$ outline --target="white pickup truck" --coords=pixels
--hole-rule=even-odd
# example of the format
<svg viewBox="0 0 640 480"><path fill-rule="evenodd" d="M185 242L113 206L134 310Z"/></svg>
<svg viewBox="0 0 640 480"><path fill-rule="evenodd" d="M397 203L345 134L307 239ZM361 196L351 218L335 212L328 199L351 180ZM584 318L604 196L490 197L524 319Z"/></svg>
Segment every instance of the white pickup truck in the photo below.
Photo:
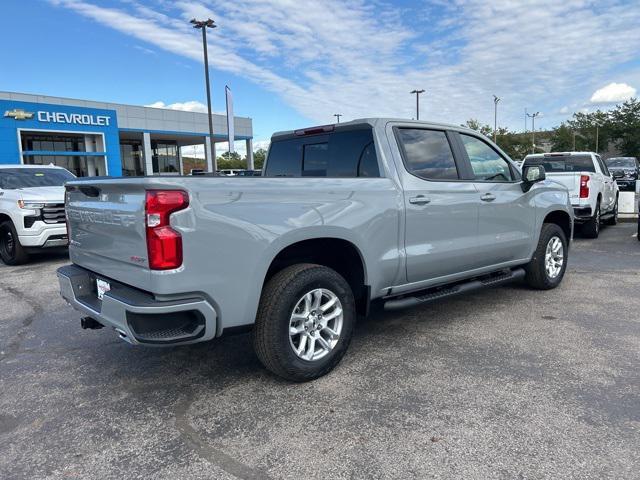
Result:
<svg viewBox="0 0 640 480"><path fill-rule="evenodd" d="M568 189L570 199L574 212L574 219L575 223L582 226L582 233L589 238L598 238L601 222L611 225L617 224L619 187L599 155L592 152L563 152L559 153L531 154L524 159L523 166L544 166L547 178L562 184Z"/></svg>
<svg viewBox="0 0 640 480"><path fill-rule="evenodd" d="M52 166L34 165L0 165L0 257L5 264L16 265L27 262L30 251L37 249L66 246L68 241L65 217L64 198L64 183L77 178L64 168Z"/></svg>

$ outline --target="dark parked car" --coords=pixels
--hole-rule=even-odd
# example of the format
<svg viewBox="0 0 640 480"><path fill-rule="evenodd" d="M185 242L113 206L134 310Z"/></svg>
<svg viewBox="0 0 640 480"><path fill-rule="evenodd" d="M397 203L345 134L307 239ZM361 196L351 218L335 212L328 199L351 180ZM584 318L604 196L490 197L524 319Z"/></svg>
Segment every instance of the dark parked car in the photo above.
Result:
<svg viewBox="0 0 640 480"><path fill-rule="evenodd" d="M262 175L262 171L260 170L241 170L236 173L236 176L260 176Z"/></svg>
<svg viewBox="0 0 640 480"><path fill-rule="evenodd" d="M635 191L636 187L636 182L638 178L640 170L639 162L636 157L614 157L605 160L606 165L618 184L621 191L622 190L628 190Z"/></svg>

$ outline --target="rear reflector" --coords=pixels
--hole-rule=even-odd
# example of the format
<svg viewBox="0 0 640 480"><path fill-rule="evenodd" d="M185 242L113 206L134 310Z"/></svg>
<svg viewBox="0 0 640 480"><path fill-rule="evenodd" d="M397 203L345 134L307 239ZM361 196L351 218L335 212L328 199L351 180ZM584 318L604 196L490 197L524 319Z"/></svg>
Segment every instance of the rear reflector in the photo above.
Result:
<svg viewBox="0 0 640 480"><path fill-rule="evenodd" d="M588 198L589 196L589 188L588 183L590 179L590 177L586 175L581 175L580 180L580 198Z"/></svg>
<svg viewBox="0 0 640 480"><path fill-rule="evenodd" d="M149 268L153 270L162 270L175 269L182 265L183 258L182 249L182 239L181 234L170 227L170 215L175 212L187 208L189 204L189 197L185 191L177 190L147 190L146 195L145 209L146 213L146 234Z"/></svg>

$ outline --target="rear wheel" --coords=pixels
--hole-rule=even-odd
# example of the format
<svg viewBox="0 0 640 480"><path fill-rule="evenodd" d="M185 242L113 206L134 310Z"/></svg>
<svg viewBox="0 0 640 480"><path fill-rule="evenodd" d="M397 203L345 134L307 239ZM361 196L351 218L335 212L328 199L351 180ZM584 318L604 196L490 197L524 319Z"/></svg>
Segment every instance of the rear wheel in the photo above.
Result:
<svg viewBox="0 0 640 480"><path fill-rule="evenodd" d="M17 265L25 263L28 259L28 255L20 243L17 233L13 224L11 221L8 220L0 223L0 257L6 265Z"/></svg>
<svg viewBox="0 0 640 480"><path fill-rule="evenodd" d="M268 281L262 293L254 331L254 347L259 358L265 367L277 375L292 381L308 381L324 375L333 369L344 355L350 342L355 321L355 303L350 286L338 273L327 267L311 264L299 264L285 268Z"/></svg>
<svg viewBox="0 0 640 480"><path fill-rule="evenodd" d="M616 198L615 204L612 213L611 217L610 217L604 222L608 225L612 226L617 224L618 222L618 198Z"/></svg>
<svg viewBox="0 0 640 480"><path fill-rule="evenodd" d="M601 218L600 203L598 200L595 210L594 214L589 221L588 221L583 225L582 232L587 238L597 238L599 235L600 226Z"/></svg>
<svg viewBox="0 0 640 480"><path fill-rule="evenodd" d="M563 278L566 268L568 249L567 239L563 230L559 225L550 223L545 223L542 228L538 244L531 261L525 267L526 275L525 280L528 285L536 289L546 290L555 288L560 284Z"/></svg>

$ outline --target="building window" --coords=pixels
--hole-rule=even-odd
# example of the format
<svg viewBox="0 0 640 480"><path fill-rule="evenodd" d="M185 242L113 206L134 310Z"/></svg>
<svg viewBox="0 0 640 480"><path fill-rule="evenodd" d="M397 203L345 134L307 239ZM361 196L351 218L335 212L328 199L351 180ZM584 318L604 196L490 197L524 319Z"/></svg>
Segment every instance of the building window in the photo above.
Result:
<svg viewBox="0 0 640 480"><path fill-rule="evenodd" d="M122 176L144 176L144 159L142 143L134 140L120 140L120 149L122 165Z"/></svg>
<svg viewBox="0 0 640 480"><path fill-rule="evenodd" d="M180 170L177 147L176 142L162 142L152 141L151 144L152 150L153 172L161 174L179 174Z"/></svg>
<svg viewBox="0 0 640 480"><path fill-rule="evenodd" d="M104 156L57 155L24 155L23 159L24 164L35 165L48 165L52 164L66 169L78 177L97 176L102 176L106 175Z"/></svg>
<svg viewBox="0 0 640 480"><path fill-rule="evenodd" d="M84 135L64 134L46 134L31 132L21 132L22 151L44 151L77 152L86 152Z"/></svg>

